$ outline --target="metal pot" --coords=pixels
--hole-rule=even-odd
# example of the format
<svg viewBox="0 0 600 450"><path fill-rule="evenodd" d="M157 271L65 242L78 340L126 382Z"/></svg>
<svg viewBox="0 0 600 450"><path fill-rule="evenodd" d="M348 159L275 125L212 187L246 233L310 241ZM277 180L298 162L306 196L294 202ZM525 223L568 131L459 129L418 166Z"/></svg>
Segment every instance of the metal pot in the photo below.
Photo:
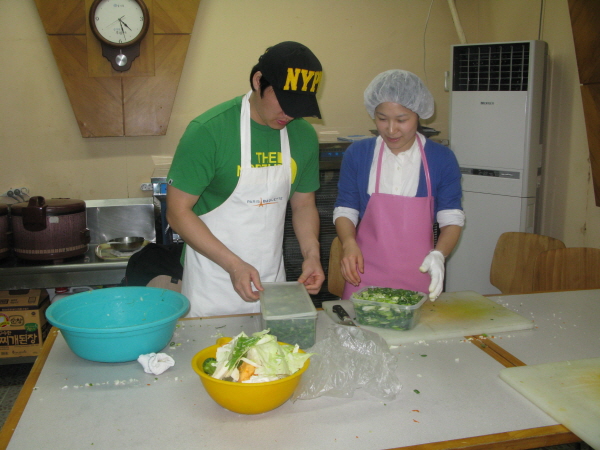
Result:
<svg viewBox="0 0 600 450"><path fill-rule="evenodd" d="M142 237L123 237L111 239L111 241L107 243L111 246L111 249L122 252L130 252L136 250L142 246L145 239Z"/></svg>
<svg viewBox="0 0 600 450"><path fill-rule="evenodd" d="M85 202L81 200L64 198L52 199L47 200L40 196L30 197L28 202L17 203L11 206L11 219L14 238L14 254L22 259L37 260L58 260L83 254L87 251L90 240L90 233L86 226L86 209Z"/></svg>
<svg viewBox="0 0 600 450"><path fill-rule="evenodd" d="M4 204L0 204L0 259L2 259L9 255L9 235L8 237L9 230L8 209L8 205Z"/></svg>

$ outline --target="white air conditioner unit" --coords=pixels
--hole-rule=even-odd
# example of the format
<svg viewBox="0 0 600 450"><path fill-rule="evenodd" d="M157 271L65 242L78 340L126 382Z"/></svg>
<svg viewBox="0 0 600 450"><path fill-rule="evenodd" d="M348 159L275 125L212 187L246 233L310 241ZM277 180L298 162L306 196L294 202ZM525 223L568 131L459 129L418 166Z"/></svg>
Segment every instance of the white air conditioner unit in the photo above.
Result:
<svg viewBox="0 0 600 450"><path fill-rule="evenodd" d="M501 233L511 231L535 232L536 205L541 177L545 81L547 50L547 44L542 41L511 42L452 46L452 87L450 101L450 146L457 156L463 178L463 206L467 218L461 239L447 264L446 291L473 290L483 294L500 293L489 281L490 268L495 246Z"/></svg>

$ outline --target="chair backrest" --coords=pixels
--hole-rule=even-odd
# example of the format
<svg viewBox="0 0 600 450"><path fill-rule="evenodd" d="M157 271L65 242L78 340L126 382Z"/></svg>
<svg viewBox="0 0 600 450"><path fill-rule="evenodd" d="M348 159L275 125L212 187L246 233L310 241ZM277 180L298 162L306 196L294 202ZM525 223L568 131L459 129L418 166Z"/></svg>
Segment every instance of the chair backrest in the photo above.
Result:
<svg viewBox="0 0 600 450"><path fill-rule="evenodd" d="M328 291L332 294L341 298L343 292L345 281L341 273L341 265L342 252L341 243L338 237L335 237L331 245L328 267Z"/></svg>
<svg viewBox="0 0 600 450"><path fill-rule="evenodd" d="M499 237L495 249L490 271L490 282L504 294L528 293L533 291L533 277L534 265L537 257L541 252L553 249L565 248L565 244L559 240L551 237L531 233L517 232L506 232Z"/></svg>
<svg viewBox="0 0 600 450"><path fill-rule="evenodd" d="M534 270L533 291L570 290L593 289L600 288L600 248L568 248L551 250L543 252L537 257Z"/></svg>
<svg viewBox="0 0 600 450"><path fill-rule="evenodd" d="M165 275L158 275L149 281L146 286L149 287L154 287L171 290L177 292L181 293L181 287L182 280L173 278L171 276Z"/></svg>

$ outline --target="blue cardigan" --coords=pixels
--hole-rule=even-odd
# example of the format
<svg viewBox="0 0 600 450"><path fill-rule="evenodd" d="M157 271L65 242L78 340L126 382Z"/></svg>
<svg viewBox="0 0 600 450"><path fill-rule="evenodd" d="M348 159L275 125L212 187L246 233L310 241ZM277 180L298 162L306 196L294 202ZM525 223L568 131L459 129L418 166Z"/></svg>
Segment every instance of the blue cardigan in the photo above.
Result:
<svg viewBox="0 0 600 450"><path fill-rule="evenodd" d="M359 218L363 217L370 196L367 192L369 179L369 175L374 153L376 137L355 142L348 147L344 154L340 172L340 177L338 185L338 195L334 207L346 207L355 209L359 211ZM460 169L454 153L447 147L427 139L424 149L428 163L434 200L434 214L441 210L456 209L462 209L461 202L462 194ZM427 188L423 165L421 164L418 188L416 196L424 198L427 194Z"/></svg>

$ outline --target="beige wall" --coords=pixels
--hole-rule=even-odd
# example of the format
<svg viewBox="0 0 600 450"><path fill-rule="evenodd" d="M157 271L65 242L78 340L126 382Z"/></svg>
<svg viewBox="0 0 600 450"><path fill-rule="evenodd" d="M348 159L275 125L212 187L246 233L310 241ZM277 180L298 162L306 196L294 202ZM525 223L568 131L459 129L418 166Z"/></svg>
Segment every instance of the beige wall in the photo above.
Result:
<svg viewBox="0 0 600 450"><path fill-rule="evenodd" d="M390 68L403 68L415 72L426 81L436 100L436 115L425 124L441 131L440 137L448 137L448 93L444 91L444 72L450 69L450 46L459 42L447 2L440 0L202 0L166 136L154 137L85 139L81 137L33 0L0 0L0 7L0 127L0 193L15 187L28 187L33 195L90 199L140 197L150 195L140 190L140 184L149 181L155 163L172 156L180 136L191 119L211 106L248 90L248 72L264 48L282 40L297 40L309 46L322 61L325 73L319 96L323 119L311 121L319 132L367 133L373 126L362 105L362 92L374 75ZM564 240L569 247L583 245L600 247L600 208L595 207L588 172L587 146L567 4L567 0L457 0L456 4L468 43L534 39L540 38L549 42L551 85L547 131L546 178L542 232Z"/></svg>

